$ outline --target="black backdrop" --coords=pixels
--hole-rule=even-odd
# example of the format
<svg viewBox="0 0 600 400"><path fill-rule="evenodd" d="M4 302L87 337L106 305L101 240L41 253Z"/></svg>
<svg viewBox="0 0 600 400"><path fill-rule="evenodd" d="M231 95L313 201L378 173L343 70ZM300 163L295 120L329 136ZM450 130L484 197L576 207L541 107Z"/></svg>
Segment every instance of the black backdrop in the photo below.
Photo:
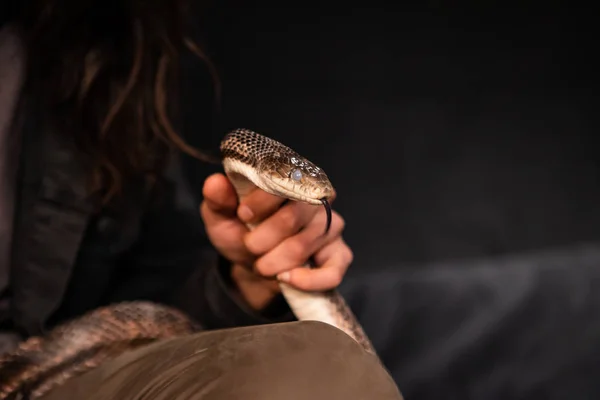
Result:
<svg viewBox="0 0 600 400"><path fill-rule="evenodd" d="M593 12L558 7L555 3L494 6L492 1L448 6L432 1L392 6L373 2L360 7L308 2L273 6L265 2L225 0L213 3L198 19L198 27L219 70L223 85L223 119L206 129L208 103L199 93L212 90L199 63L188 59L184 92L185 130L197 146L214 147L228 128L246 127L277 138L324 167L340 194L335 206L347 220L346 238L355 252L355 262L344 285L355 293L352 303L407 399L528 399L597 398L593 371L599 368L600 353L590 321L600 321L596 284L600 280L596 266L600 259L597 245L588 253L565 258L536 254L600 240L600 187L597 130L597 70ZM199 195L203 177L196 161L186 165ZM505 268L513 271L503 276L496 271ZM587 301L573 299L580 292ZM487 331L483 340L477 326ZM574 312L573 301L583 304Z"/></svg>
<svg viewBox="0 0 600 400"><path fill-rule="evenodd" d="M496 8L491 6L445 6L423 1L421 5L353 7L321 3L272 6L258 1L216 1L198 20L222 79L224 116L211 138L194 138L203 146L214 146L228 128L247 127L279 139L324 167L340 194L335 206L348 221L346 235L357 256L352 273L380 268L486 256L546 248L600 238L600 223L597 149L594 136L597 130L596 47L593 43L593 14L545 5ZM198 91L209 87L193 74L203 69L190 62L185 105L189 132L196 133L206 105L198 102Z"/></svg>

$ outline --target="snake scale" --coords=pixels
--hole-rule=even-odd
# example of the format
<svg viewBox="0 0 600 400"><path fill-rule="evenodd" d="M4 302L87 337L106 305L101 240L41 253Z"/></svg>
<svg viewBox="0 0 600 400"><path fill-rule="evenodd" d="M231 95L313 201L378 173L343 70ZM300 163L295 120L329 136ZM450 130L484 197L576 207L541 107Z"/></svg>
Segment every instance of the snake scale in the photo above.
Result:
<svg viewBox="0 0 600 400"><path fill-rule="evenodd" d="M122 353L150 342L193 333L200 329L192 320L178 310L159 304L140 301L109 305L92 311L78 318L58 326L45 335L30 338L22 343L14 352L0 356L0 400L38 398L66 380L95 367L104 361ZM325 207L327 211L326 234L331 223L331 207L329 201L334 192L333 186L322 169L279 142L247 129L237 129L227 134L221 143L221 163L240 200L257 187L267 192L287 199ZM367 351L376 354L364 331L343 298L336 289L323 292L303 292L280 281L281 292L298 320L315 320L330 324L342 330L359 343ZM305 267L311 267L308 259Z"/></svg>

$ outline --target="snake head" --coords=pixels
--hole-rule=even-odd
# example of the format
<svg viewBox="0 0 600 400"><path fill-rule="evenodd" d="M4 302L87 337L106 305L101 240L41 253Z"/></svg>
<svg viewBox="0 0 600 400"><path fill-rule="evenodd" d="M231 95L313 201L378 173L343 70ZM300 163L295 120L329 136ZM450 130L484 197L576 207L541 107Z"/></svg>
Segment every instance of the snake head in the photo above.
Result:
<svg viewBox="0 0 600 400"><path fill-rule="evenodd" d="M327 218L325 234L329 231L332 219L332 212L330 200L335 194L334 188L325 172L310 161L284 146L283 150L275 150L264 155L258 165L261 175L265 177L263 183L272 193L292 200L304 202L315 205L323 205L326 210Z"/></svg>
<svg viewBox="0 0 600 400"><path fill-rule="evenodd" d="M228 133L221 143L221 151L223 159L223 164L228 175L241 177L244 179L233 179L237 184L237 193L246 192L248 188L244 181L250 182L262 190L277 196L296 201L325 206L327 213L327 222L326 233L331 225L331 210L330 201L335 192L329 179L323 170L288 147L277 141L247 129L238 129Z"/></svg>
<svg viewBox="0 0 600 400"><path fill-rule="evenodd" d="M304 202L315 205L319 205L323 204L323 200L328 200L332 198L335 192L333 186L325 172L320 168L305 158L300 156L289 148L285 151L275 150L263 156L258 166L262 176L267 180L263 183L281 195L292 200Z"/></svg>

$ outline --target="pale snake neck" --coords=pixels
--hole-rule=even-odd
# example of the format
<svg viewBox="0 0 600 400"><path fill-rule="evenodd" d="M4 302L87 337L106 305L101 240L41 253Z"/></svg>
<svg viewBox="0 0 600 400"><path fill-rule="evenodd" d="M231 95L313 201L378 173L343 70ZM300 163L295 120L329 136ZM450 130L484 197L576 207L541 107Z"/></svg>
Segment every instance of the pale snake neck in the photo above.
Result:
<svg viewBox="0 0 600 400"><path fill-rule="evenodd" d="M238 129L228 133L221 143L221 153L224 170L235 188L240 199L257 187L271 194L292 200L305 202L316 206L324 204L328 209L329 216L326 230L329 226L331 209L327 200L334 192L333 186L323 170L282 143L247 129ZM345 332L360 344L366 351L375 354L375 350L360 324L343 298L336 289L323 292L307 292L299 290L285 283L279 282L281 291L296 317L300 320L312 320L327 323ZM253 225L248 225L248 229L253 229Z"/></svg>

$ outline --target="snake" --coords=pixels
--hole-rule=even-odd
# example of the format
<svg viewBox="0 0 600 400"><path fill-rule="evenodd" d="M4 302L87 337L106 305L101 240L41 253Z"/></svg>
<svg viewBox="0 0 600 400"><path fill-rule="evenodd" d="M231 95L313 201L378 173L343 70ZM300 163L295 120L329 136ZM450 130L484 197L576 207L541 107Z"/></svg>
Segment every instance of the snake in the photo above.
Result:
<svg viewBox="0 0 600 400"><path fill-rule="evenodd" d="M152 342L191 334L202 329L194 320L181 311L170 306L147 301L134 301L105 305L55 327L46 334L31 337L24 341L12 352L0 356L0 400L34 399L40 397L67 380L96 367L102 363L123 353ZM220 143L221 164L240 201L257 188L290 201L296 201L324 207L326 211L326 223L323 235L329 232L332 220L331 200L335 192L333 185L325 172L315 164L280 142L248 129L237 129L227 133ZM296 318L301 321L311 320L326 323L344 332L352 338L367 352L377 356L374 347L353 312L337 289L322 291L303 291L279 280L281 292ZM304 268L314 268L312 261L307 259ZM246 224L250 231L257 227L252 224Z"/></svg>

